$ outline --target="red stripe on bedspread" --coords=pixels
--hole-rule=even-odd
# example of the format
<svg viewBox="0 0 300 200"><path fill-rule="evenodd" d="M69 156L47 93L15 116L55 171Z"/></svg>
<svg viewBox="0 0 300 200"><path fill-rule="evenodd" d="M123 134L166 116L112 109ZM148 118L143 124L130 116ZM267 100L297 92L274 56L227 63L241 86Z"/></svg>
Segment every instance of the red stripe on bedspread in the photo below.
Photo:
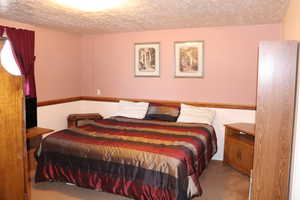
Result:
<svg viewBox="0 0 300 200"><path fill-rule="evenodd" d="M120 121L104 120L97 120L96 123L108 125L112 125L125 127L144 128L155 128L164 130L177 131L183 131L181 132L192 131L193 133L197 133L206 136L204 137L209 137L210 135L209 131L205 131L200 128L204 128L204 126L195 127L191 127L173 126L162 125L156 124L140 123L128 123ZM153 121L155 120L150 120ZM86 126L81 126L84 127ZM150 121L149 119L148 121Z"/></svg>
<svg viewBox="0 0 300 200"><path fill-rule="evenodd" d="M131 136L150 139L157 139L163 141L183 142L188 143L194 146L197 152L196 157L199 162L198 167L199 167L196 171L199 176L205 166L204 159L202 162L201 158L204 149L203 144L196 140L201 140L198 138L194 138L192 135L191 137L187 136L178 136L170 134L150 134L139 131L123 131L119 129L109 129L90 125L86 125L81 127L81 129L88 131L92 131L100 136L102 135L100 134L105 134L121 136ZM207 144L207 150L208 158L210 158L211 154L211 149L210 144Z"/></svg>
<svg viewBox="0 0 300 200"><path fill-rule="evenodd" d="M76 170L55 165L48 165L43 167L43 174L46 174L45 181L52 180L57 180L58 177L60 177L59 181L71 183L81 187L118 194L124 196L141 200L175 200L176 198L172 192L168 190L163 190L143 184L138 184L131 180L127 180L121 177L120 178L116 178L97 173L86 173L81 171L80 169Z"/></svg>
<svg viewBox="0 0 300 200"><path fill-rule="evenodd" d="M76 142L90 144L97 145L110 146L136 150L149 152L169 156L177 159L181 161L186 164L187 168L189 174L193 174L195 171L193 167L193 161L190 155L180 149L170 148L167 146L162 147L156 146L147 146L142 144L134 143L126 143L125 141L121 142L117 142L100 139L95 139L95 137L86 138L58 132L58 133L51 135L51 137L52 137L71 140Z"/></svg>
<svg viewBox="0 0 300 200"><path fill-rule="evenodd" d="M82 129L88 131L92 131L100 134L103 133L114 135L132 136L153 139L157 139L165 141L174 141L190 143L198 150L197 154L199 160L202 164L197 166L200 168L196 170L198 175L201 174L206 165L205 160L201 159L201 155L203 152L198 151L204 149L199 146L204 143L200 143L194 139L191 138L195 136L190 136L183 134L187 132L192 133L196 135L200 135L205 138L207 142L205 147L206 151L206 158L208 161L212 157L215 152L213 145L216 140L216 136L214 130L209 125L201 124L194 124L191 126L188 124L179 123L181 124L174 123L158 124L163 122L152 120L141 120L135 119L132 121L125 121L129 118L117 117L109 119L101 120L96 121L96 124L99 124L99 127L95 127L98 125L86 125L79 127ZM101 125L111 126L112 127L117 126L118 128L114 130ZM172 134L172 131L181 132L181 135L176 135ZM159 130L166 131L171 132L167 134L162 134ZM150 135L147 130L143 133L143 129L149 129ZM150 130L156 130L154 135ZM122 132L122 126L125 129ZM196 139L200 140L199 138Z"/></svg>
<svg viewBox="0 0 300 200"><path fill-rule="evenodd" d="M87 131L92 131L99 134L99 136L102 134L106 134L122 136L131 136L144 138L151 139L156 139L164 141L171 141L186 142L194 145L197 150L199 147L199 142L195 141L196 140L190 137L175 137L171 135L165 135L163 134L159 135L151 134L147 134L140 132L133 132L123 131L118 129L112 130L114 129L108 129L99 127L89 126L91 125L86 125L80 128Z"/></svg>
<svg viewBox="0 0 300 200"><path fill-rule="evenodd" d="M133 121L137 123L122 121L118 121L118 119L123 119L123 117L116 117L111 119L97 120L96 123L106 125L114 126L118 126L126 128L148 128L162 130L171 131L190 132L201 135L207 139L207 148L206 146L207 153L206 155L209 160L214 154L215 153L212 144L217 142L216 135L213 128L212 127L212 132L205 128L209 125L201 124L196 125L198 126L189 127L185 127L188 125L180 123L182 124L171 123L171 125L159 124L158 124L154 122L159 122L161 121L151 120L146 120L149 123L144 123L145 120L141 120L136 119ZM146 134L140 132L138 133L140 137L152 137L152 135ZM79 128L81 128L87 130L93 130L92 126L86 125ZM171 139L173 141L177 140L174 138L173 140ZM155 123L151 123L151 121L153 122ZM198 146L194 146L197 147L198 149ZM172 136L169 137L172 138ZM198 144L197 141L196 144Z"/></svg>

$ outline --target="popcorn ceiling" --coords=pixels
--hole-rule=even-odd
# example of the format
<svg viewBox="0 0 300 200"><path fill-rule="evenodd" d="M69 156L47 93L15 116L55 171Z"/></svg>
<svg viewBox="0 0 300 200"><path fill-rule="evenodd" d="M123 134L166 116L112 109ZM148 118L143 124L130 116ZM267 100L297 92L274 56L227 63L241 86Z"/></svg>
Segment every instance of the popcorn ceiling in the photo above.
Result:
<svg viewBox="0 0 300 200"><path fill-rule="evenodd" d="M188 28L192 28L210 26L243 25L278 23L282 21L286 11L288 0L128 0L122 7L96 12L85 12L74 9L66 8L59 5L50 0L0 0L0 18L8 19L20 22L78 33L102 33L123 32L153 30L165 29Z"/></svg>

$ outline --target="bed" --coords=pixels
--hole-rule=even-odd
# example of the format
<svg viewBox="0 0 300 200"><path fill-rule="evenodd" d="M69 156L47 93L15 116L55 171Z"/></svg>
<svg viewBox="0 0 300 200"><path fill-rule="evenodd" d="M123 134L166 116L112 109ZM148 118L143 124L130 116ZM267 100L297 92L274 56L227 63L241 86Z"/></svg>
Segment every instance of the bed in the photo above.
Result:
<svg viewBox="0 0 300 200"><path fill-rule="evenodd" d="M74 184L81 187L118 194L127 197L140 200L149 199L182 200L190 199L203 193L199 181L199 177L207 166L210 160L217 150L217 143L215 131L211 125L204 124L188 123L168 122L153 120L145 120L122 117L113 117L106 119L98 120L82 126L78 128L67 129L59 131L48 136L43 140L37 153L38 164L35 178L35 182L56 181Z"/></svg>

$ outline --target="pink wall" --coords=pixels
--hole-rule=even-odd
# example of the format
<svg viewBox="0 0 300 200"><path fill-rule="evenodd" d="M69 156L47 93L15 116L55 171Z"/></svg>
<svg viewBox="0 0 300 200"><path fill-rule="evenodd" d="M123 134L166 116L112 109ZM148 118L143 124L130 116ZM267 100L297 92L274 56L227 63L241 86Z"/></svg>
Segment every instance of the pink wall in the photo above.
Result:
<svg viewBox="0 0 300 200"><path fill-rule="evenodd" d="M36 34L36 71L37 93L39 101L83 95L96 95L96 89L101 89L102 96L159 99L240 104L255 104L256 95L257 49L260 40L280 40L281 24L267 25L220 27L152 31L96 35L78 35L6 20L0 18L0 24L3 25L34 30ZM173 41L205 40L205 54L204 79L190 78L174 78L174 56ZM160 42L161 58L161 74L159 78L134 78L134 43L140 42Z"/></svg>
<svg viewBox="0 0 300 200"><path fill-rule="evenodd" d="M238 104L255 104L256 98L257 58L259 41L264 40L280 40L281 27L279 23L272 25L240 26L167 30L124 33L84 36L82 39L82 89L82 95L96 95L96 89L101 89L102 96L136 98L142 98L207 102ZM173 41L205 40L205 51L204 78L200 79L194 78L174 78L174 56ZM134 43L139 43L141 42L160 42L161 72L160 78L140 78L134 77Z"/></svg>
<svg viewBox="0 0 300 200"><path fill-rule="evenodd" d="M35 68L38 101L76 96L80 95L81 80L80 67L81 69L80 60L80 40L81 36L79 35L38 27L7 20L1 19L0 20L1 25L14 27L27 29L35 31L36 40L35 45L35 53L36 57Z"/></svg>

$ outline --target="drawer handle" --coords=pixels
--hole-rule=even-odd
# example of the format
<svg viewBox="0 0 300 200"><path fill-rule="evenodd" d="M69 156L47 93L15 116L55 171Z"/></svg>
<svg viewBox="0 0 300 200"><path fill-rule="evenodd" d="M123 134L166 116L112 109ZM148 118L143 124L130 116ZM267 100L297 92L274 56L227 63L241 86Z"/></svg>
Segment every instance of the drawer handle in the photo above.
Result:
<svg viewBox="0 0 300 200"><path fill-rule="evenodd" d="M238 150L237 155L238 160L242 160L242 154L240 150L239 152Z"/></svg>

